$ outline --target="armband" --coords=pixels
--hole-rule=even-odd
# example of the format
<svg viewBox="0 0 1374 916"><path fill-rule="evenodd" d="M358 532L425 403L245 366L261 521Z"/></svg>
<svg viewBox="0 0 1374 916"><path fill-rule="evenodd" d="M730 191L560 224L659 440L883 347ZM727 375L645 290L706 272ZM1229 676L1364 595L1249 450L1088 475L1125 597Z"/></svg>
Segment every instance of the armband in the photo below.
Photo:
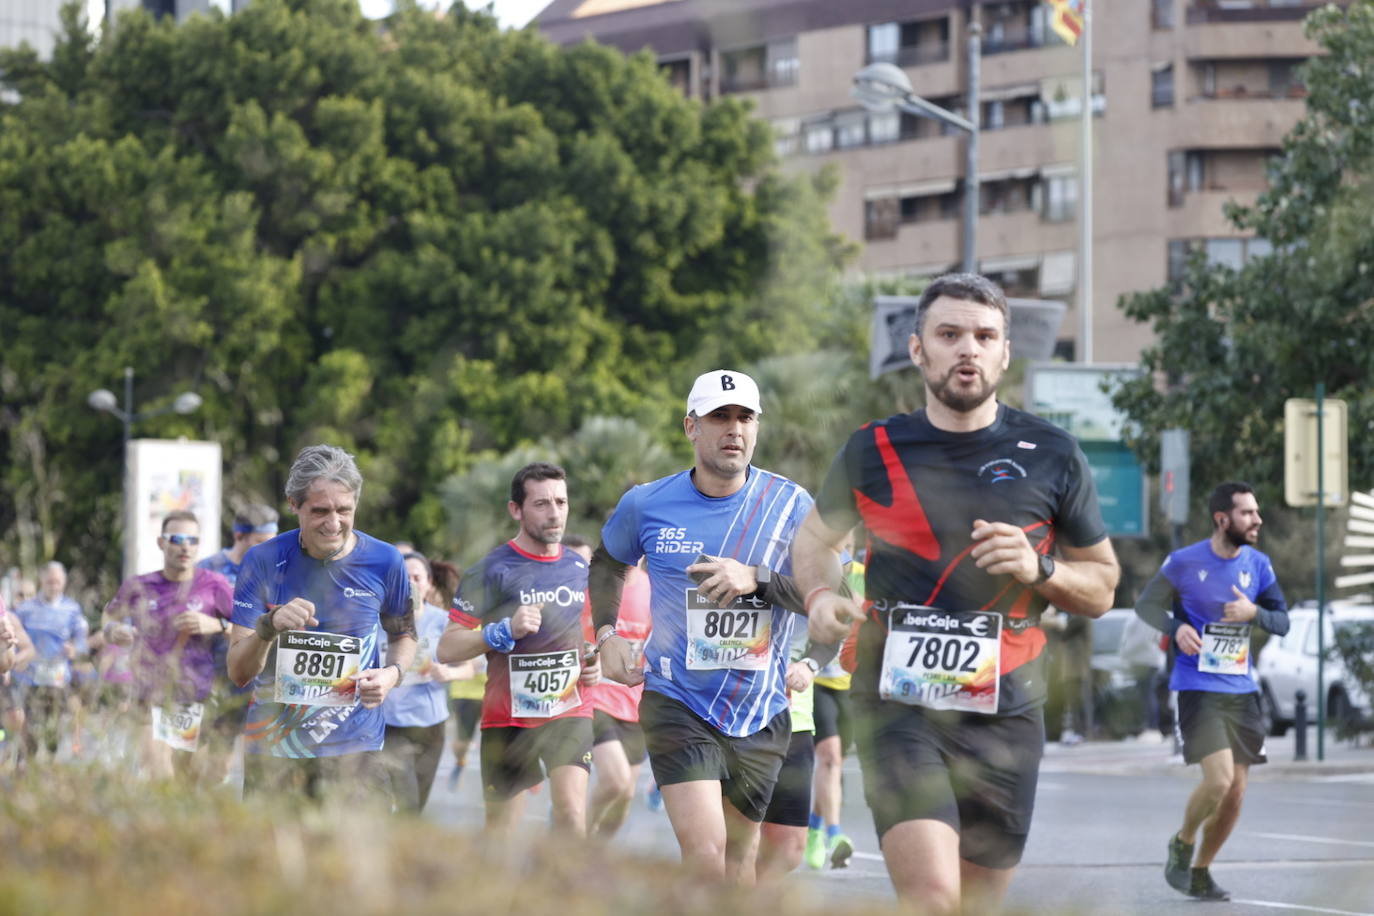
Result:
<svg viewBox="0 0 1374 916"><path fill-rule="evenodd" d="M492 649L499 652L508 653L514 649L516 642L511 629L511 618L507 617L499 621L490 623L483 627L483 637L488 646Z"/></svg>
<svg viewBox="0 0 1374 916"><path fill-rule="evenodd" d="M595 651L599 653L603 647L606 641L615 636L619 635L615 628L613 627L609 629L598 638L595 647Z"/></svg>
<svg viewBox="0 0 1374 916"><path fill-rule="evenodd" d="M268 611L260 616L255 623L255 632L259 639L270 643L275 641L278 635L278 631L273 624L272 619L273 611Z"/></svg>

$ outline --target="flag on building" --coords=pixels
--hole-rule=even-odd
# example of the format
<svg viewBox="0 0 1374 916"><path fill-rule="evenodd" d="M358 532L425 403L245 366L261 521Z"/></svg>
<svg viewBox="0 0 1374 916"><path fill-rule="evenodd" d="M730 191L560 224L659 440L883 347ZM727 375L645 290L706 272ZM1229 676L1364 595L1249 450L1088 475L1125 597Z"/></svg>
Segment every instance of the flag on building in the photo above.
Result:
<svg viewBox="0 0 1374 916"><path fill-rule="evenodd" d="M1053 10L1050 24L1057 34L1071 45L1075 45L1081 36L1084 28L1084 13L1087 0L1044 0Z"/></svg>

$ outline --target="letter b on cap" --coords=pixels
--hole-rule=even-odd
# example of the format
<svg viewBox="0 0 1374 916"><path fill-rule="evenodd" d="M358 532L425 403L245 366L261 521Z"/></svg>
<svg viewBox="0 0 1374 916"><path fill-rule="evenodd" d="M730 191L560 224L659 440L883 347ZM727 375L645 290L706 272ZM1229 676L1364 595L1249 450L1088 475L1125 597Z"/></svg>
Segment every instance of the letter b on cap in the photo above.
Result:
<svg viewBox="0 0 1374 916"><path fill-rule="evenodd" d="M722 374L720 378L721 386L723 391L735 390L736 386L732 377L727 374Z"/></svg>

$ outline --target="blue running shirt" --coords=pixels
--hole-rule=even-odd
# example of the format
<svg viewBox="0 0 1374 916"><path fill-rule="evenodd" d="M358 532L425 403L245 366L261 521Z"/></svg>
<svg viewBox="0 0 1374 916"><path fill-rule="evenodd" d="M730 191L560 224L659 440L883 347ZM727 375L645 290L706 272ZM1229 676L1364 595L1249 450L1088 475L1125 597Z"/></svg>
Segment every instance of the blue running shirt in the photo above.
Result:
<svg viewBox="0 0 1374 916"><path fill-rule="evenodd" d="M448 611L431 604L425 604L416 619L417 646L413 661L400 683L389 692L381 708L386 725L396 727L430 727L448 719L448 683L431 679L435 650L449 621ZM388 639L383 630L379 652L384 658Z"/></svg>
<svg viewBox="0 0 1374 916"><path fill-rule="evenodd" d="M1233 584L1255 604L1263 606L1262 598L1276 598L1282 606L1284 601L1268 556L1249 546L1243 546L1235 558L1225 559L1216 555L1208 539L1175 551L1168 556L1160 571L1175 589L1174 618L1192 626L1201 635L1206 624L1220 621L1225 604L1235 599L1232 589ZM1248 672L1244 674L1223 674L1198 671L1200 655L1176 654L1170 685L1171 690L1198 690L1225 693L1251 693L1258 690L1253 661L1246 650Z"/></svg>
<svg viewBox="0 0 1374 916"><path fill-rule="evenodd" d="M734 494L720 498L706 496L695 487L690 470L632 488L623 497L602 531L603 546L618 561L631 566L646 555L651 587L652 633L645 649L646 689L675 699L728 736L741 737L756 733L788 706L784 674L796 615L777 605L762 607L770 624L770 639L757 650L768 655L765 666L757 670L734 668L688 669L689 651L699 657L700 649L688 639L688 607L697 590L685 571L700 553L734 559L751 567L763 562L776 571L790 574L790 543L813 502L807 491L787 478L750 466L746 484ZM743 598L739 607L748 609L751 599Z"/></svg>
<svg viewBox="0 0 1374 916"><path fill-rule="evenodd" d="M313 602L318 625L311 630L353 636L361 641L361 671L379 666L380 615L404 616L410 609L410 586L401 554L392 546L356 530L356 547L346 556L334 562L317 561L302 550L297 529L288 531L247 551L234 591L233 624L252 629L262 614L300 596ZM369 709L359 705L335 707L282 704L274 702L276 650L274 646L257 681L244 732L247 752L293 758L323 757L382 749L385 721L380 707Z"/></svg>

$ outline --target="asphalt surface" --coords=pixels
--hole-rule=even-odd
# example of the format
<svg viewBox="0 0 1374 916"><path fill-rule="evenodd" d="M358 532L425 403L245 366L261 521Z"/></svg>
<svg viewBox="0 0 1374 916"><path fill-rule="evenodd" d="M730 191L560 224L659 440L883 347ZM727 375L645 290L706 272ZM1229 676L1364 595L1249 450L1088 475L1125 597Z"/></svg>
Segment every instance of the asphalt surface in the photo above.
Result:
<svg viewBox="0 0 1374 916"><path fill-rule="evenodd" d="M1007 912L1035 914L1200 914L1245 914L1279 912L1374 916L1374 748L1326 740L1324 761L1315 760L1315 731L1308 740L1309 761L1294 762L1293 736L1270 740L1268 765L1255 767L1240 822L1212 869L1215 880L1233 894L1230 903L1204 903L1185 897L1164 884L1162 868L1168 837L1176 830L1199 771L1173 758L1171 745L1146 741L1090 742L1070 747L1050 744L1042 767L1034 826L1024 858L1008 893ZM854 760L846 760L844 825L857 850L849 868L816 873L800 870L787 880L806 883L818 896L838 904L894 902L868 811L862 801L861 775ZM479 826L482 818L475 749L455 791L447 786L452 761L447 752L425 815L438 822L467 830ZM627 825L615 841L635 850L675 860L678 852L665 814L645 805L646 773ZM527 829L546 829L547 793L535 797L527 807Z"/></svg>

